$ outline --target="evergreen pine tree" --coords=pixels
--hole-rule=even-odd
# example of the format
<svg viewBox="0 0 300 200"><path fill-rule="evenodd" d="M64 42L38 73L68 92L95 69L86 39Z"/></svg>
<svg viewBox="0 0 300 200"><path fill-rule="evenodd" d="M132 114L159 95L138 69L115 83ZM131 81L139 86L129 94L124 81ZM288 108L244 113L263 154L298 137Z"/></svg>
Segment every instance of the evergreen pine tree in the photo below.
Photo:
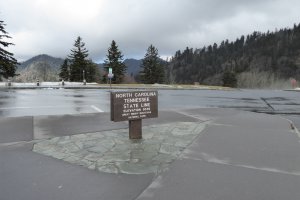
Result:
<svg viewBox="0 0 300 200"><path fill-rule="evenodd" d="M228 87L236 87L237 85L237 81L236 74L232 71L225 71L223 75L223 79L222 77L223 82L223 86Z"/></svg>
<svg viewBox="0 0 300 200"><path fill-rule="evenodd" d="M70 68L68 63L68 59L65 59L63 64L61 66L59 76L60 78L66 81L69 81L70 75L70 70L69 70Z"/></svg>
<svg viewBox="0 0 300 200"><path fill-rule="evenodd" d="M123 56L121 52L118 48L115 41L113 39L110 48L108 49L108 53L107 58L105 61L105 67L107 72L108 70L108 68L112 68L112 73L113 71L114 76L112 79L112 83L122 83L126 72L126 66L123 61Z"/></svg>
<svg viewBox="0 0 300 200"><path fill-rule="evenodd" d="M83 81L88 62L87 58L88 56L88 51L85 47L85 43L83 42L81 37L80 36L76 39L73 50L72 48L71 50L71 54L68 57L70 61L70 81Z"/></svg>
<svg viewBox="0 0 300 200"><path fill-rule="evenodd" d="M152 45L151 44L148 48L143 60L142 59L142 63L141 67L143 68L141 72L140 71L142 81L147 84L159 83L163 83L165 74L163 66L160 61L157 48L156 48Z"/></svg>
<svg viewBox="0 0 300 200"><path fill-rule="evenodd" d="M96 64L91 61L93 60L88 60L87 63L85 70L85 78L87 82L91 82L100 81L100 73L99 69Z"/></svg>
<svg viewBox="0 0 300 200"><path fill-rule="evenodd" d="M17 74L15 74L18 62L17 61L13 56L13 53L7 52L9 51L4 50L4 47L8 47L9 45L13 45L15 44L8 42L2 40L5 38L11 38L5 30L4 27L6 24L3 23L5 22L0 20L0 81L2 76L3 77L6 78L15 76Z"/></svg>

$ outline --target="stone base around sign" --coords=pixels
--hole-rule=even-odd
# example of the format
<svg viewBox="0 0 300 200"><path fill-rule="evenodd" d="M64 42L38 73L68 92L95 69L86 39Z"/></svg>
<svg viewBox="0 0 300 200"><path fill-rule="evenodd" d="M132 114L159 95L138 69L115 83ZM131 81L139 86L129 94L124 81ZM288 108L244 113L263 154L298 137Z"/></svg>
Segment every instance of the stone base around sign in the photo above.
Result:
<svg viewBox="0 0 300 200"><path fill-rule="evenodd" d="M83 134L69 136L57 137L37 142L34 146L33 151L38 153L56 158L74 164L86 167L93 170L110 173L140 174L155 173L159 173L164 170L176 159L183 153L184 149L190 145L199 135L205 127L206 123L196 122L179 122L173 123L149 126L144 126L143 140L132 140L128 139L128 129L124 129Z"/></svg>

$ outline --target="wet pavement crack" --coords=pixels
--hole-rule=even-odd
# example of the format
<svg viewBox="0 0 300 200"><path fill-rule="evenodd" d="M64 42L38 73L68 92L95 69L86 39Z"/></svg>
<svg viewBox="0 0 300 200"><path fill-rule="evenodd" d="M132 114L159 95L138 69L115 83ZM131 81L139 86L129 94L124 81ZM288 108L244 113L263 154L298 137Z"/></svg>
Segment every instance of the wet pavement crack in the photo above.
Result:
<svg viewBox="0 0 300 200"><path fill-rule="evenodd" d="M262 98L261 96L261 100L265 102L265 103L268 107L269 108L273 111L275 111L275 110L272 106L267 100L266 98Z"/></svg>

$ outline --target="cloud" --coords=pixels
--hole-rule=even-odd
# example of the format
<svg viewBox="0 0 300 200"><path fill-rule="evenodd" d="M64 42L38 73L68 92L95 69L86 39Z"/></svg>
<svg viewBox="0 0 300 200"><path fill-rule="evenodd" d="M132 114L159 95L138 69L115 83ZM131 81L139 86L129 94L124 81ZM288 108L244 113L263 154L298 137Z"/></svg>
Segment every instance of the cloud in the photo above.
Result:
<svg viewBox="0 0 300 200"><path fill-rule="evenodd" d="M164 56L173 55L178 49L183 49L187 46L197 48L227 39L234 40L242 35L250 34L254 31L273 31L277 28L292 27L294 23L299 23L299 15L300 3L295 0L284 1L280 0L254 0L250 1L242 0L188 0L184 1L180 0L83 0L0 0L0 18L7 24L6 29L13 38L12 42L17 45L10 48L17 58L23 60L42 53L60 57L68 56L77 36L81 36L84 41L92 59L96 61L104 60L111 41L115 40L126 58L142 58L147 48L151 43L158 48L160 55Z"/></svg>

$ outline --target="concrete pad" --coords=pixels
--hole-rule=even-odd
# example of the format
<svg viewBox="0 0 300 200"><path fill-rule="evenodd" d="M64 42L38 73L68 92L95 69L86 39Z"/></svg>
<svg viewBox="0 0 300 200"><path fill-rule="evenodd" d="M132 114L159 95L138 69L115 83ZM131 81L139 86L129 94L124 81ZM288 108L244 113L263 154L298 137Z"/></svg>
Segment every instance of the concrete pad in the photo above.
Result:
<svg viewBox="0 0 300 200"><path fill-rule="evenodd" d="M279 117L226 109L195 109L193 110L170 111L162 112L159 118L146 120L144 125L156 125L158 132L164 129L159 126L173 120L176 124L182 120L186 122L200 122L207 119L213 120L211 124L180 157L169 165L169 170L161 172L156 179L154 173L136 175L130 174L109 174L67 163L67 162L31 152L32 145L21 143L12 146L0 145L0 200L22 199L26 200L39 199L51 200L62 199L70 200L85 199L164 199L168 200L185 199L211 199L242 200L281 199L294 200L299 198L300 177L299 168L299 139L291 130L288 122ZM112 147L113 143L106 143L100 148L91 146L95 141L91 140L84 144L68 144L65 139L72 136L78 139L86 134L77 134L83 132L92 135L100 129L116 136L122 127L129 127L126 123L114 123L112 128L109 123L109 117L107 113L100 117L95 114L85 114L78 116L37 117L35 123L39 127L34 131L41 130L41 134L36 134L36 138L51 137L54 141L59 142L61 147L74 151L85 146L91 151L91 155L80 154L87 157L87 161L82 161L82 165L89 164L89 159L101 159L101 152L105 149ZM134 151L133 155L137 157L150 158L154 155L149 152L158 148L156 144L145 145L144 151ZM126 154L127 147L121 145L117 147L118 151L124 151L124 155L110 153L105 159L129 160ZM167 144L159 149L163 152L176 152ZM122 167L124 171L137 170L125 164ZM175 137L181 134L181 127L173 131ZM55 136L63 136L63 140L56 140ZM70 163L75 161L75 157L69 157ZM158 160L169 159L162 155ZM146 139L153 137L156 134L152 133ZM64 155L56 154L63 160ZM123 144L119 139L114 142ZM183 145L181 141L176 145Z"/></svg>
<svg viewBox="0 0 300 200"><path fill-rule="evenodd" d="M228 118L243 112L235 109L223 108L197 108L193 109L188 109L176 111L184 114L186 114L190 116L194 116L208 120L215 120L221 118Z"/></svg>
<svg viewBox="0 0 300 200"><path fill-rule="evenodd" d="M20 117L18 118L0 118L0 143L8 143L22 141L29 141L33 139L33 118L31 117Z"/></svg>
<svg viewBox="0 0 300 200"><path fill-rule="evenodd" d="M184 200L182 199L195 200L221 199L228 200L267 200L275 199L294 200L299 198L300 194L299 185L300 187L300 176L290 175L253 169L249 169L241 167L220 164L210 163L199 160L184 159L176 161L166 173L160 175L136 200Z"/></svg>
<svg viewBox="0 0 300 200"><path fill-rule="evenodd" d="M224 124L229 124L233 126L240 127L244 129L255 130L273 129L274 130L284 130L282 131L290 130L290 122L278 116L274 115L254 113L252 112L243 111L233 115L231 115L227 117L223 117L215 121L215 123Z"/></svg>
<svg viewBox="0 0 300 200"><path fill-rule="evenodd" d="M300 173L300 145L298 136L287 127L285 131L281 129L273 129L266 127L264 121L260 121L265 125L258 123L254 123L249 118L248 122L253 124L252 128L245 128L241 126L235 126L220 124L211 124L203 131L202 136L197 139L188 149L185 153L186 158L200 159L212 162L218 162L239 165L243 165L251 167L264 168L295 173ZM275 124L279 124L285 120L278 118ZM245 123L242 119L237 122ZM259 114L256 114L257 118L260 118Z"/></svg>
<svg viewBox="0 0 300 200"><path fill-rule="evenodd" d="M130 200L135 199L152 181L154 174L140 175L129 175L123 174L116 175L97 172L89 169L74 165L29 151L30 146L12 147L0 148L0 156L1 160L0 165L0 200L18 200L16 199L28 200L40 199L45 200L101 200L99 199Z"/></svg>

